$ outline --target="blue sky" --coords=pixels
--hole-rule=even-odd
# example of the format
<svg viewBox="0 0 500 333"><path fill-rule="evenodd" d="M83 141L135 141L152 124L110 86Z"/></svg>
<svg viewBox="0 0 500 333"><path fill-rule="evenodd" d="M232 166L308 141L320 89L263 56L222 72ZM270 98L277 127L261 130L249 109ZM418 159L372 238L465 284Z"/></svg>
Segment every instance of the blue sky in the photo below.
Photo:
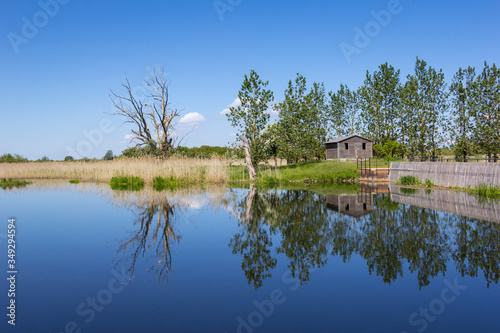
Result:
<svg viewBox="0 0 500 333"><path fill-rule="evenodd" d="M122 124L122 119L108 115L113 111L108 95L110 89L118 89L126 74L134 86L139 86L149 68L159 65L164 67L171 82L170 96L173 103L190 115L184 121L197 128L184 141L187 146L224 145L236 139L230 135L236 132L221 113L236 98L244 75L254 68L263 80L268 80L277 100L281 100L288 81L301 72L311 85L312 81L324 82L327 90L336 90L341 82L355 89L363 82L366 70L375 71L380 64L387 62L400 69L404 77L412 71L417 55L434 67L443 69L449 82L459 67L473 66L481 68L484 61L498 64L500 49L499 3L495 1L433 1L429 0L353 1L234 0L134 1L57 0L27 1L0 0L0 84L1 104L0 154L17 153L34 160L45 155L53 159L59 159L82 152L89 157L102 157L109 148L119 154L129 143L123 138L130 133L130 127ZM348 60L339 46L348 44L358 49ZM355 27L369 32L369 40L356 40ZM381 23L377 23L373 13L392 13L390 17L382 15Z"/></svg>

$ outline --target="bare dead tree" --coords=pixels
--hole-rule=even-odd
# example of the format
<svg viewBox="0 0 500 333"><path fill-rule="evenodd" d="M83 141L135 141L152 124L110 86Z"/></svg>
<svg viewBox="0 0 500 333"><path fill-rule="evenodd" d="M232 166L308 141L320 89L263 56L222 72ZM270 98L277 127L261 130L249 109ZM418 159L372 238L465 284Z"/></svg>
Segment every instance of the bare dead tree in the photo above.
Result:
<svg viewBox="0 0 500 333"><path fill-rule="evenodd" d="M148 74L144 80L144 87L146 91L140 96L135 95L127 77L122 85L124 92L117 92L111 91L110 96L116 112L112 114L127 118L124 123L129 123L135 125L135 129L131 130L135 137L131 140L136 142L136 148L149 146L160 156L166 157L175 144L180 144L183 138L179 139L176 135L174 126L176 117L180 116L181 110L173 107L169 101L169 83L162 68L155 67L152 73Z"/></svg>

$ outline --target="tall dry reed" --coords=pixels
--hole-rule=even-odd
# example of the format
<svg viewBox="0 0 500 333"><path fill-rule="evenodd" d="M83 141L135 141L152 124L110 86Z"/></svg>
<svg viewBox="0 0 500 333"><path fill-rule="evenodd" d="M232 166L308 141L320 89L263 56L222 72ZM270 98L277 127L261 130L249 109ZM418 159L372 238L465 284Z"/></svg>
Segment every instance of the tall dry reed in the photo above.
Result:
<svg viewBox="0 0 500 333"><path fill-rule="evenodd" d="M136 159L119 159L111 161L76 162L53 162L7 163L0 163L0 178L33 179L78 179L85 181L107 182L114 176L135 176L144 179L146 183L151 183L155 177L171 177L216 183L229 181L229 176L227 170L229 164L227 160L219 158L205 159L170 159L166 160L147 158L140 158Z"/></svg>

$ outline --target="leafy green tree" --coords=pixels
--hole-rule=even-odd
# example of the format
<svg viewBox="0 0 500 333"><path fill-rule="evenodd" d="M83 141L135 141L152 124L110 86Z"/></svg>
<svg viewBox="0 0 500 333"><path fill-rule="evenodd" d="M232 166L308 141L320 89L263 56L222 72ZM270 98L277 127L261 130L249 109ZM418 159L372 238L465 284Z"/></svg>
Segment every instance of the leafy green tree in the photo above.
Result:
<svg viewBox="0 0 500 333"><path fill-rule="evenodd" d="M280 141L279 139L279 149L280 157L284 158L289 162L298 162L304 154L302 150L303 146L301 140L303 140L303 116L305 101L306 89L306 78L298 73L294 83L290 80L287 88L284 93L285 97L284 101L277 105L277 109L279 112L279 120L278 124Z"/></svg>
<svg viewBox="0 0 500 333"><path fill-rule="evenodd" d="M327 140L328 134L331 128L331 123L329 120L329 107L327 104L326 91L323 83L314 82L310 91L306 97L307 107L306 114L309 119L307 129L310 135L312 136L309 141L309 145L310 157L314 157L318 159L321 159L325 157L325 148L324 144Z"/></svg>
<svg viewBox="0 0 500 333"><path fill-rule="evenodd" d="M262 134L263 149L267 160L274 159L276 166L277 164L277 160L279 148L279 142L280 138L278 124L276 123L270 123L264 130Z"/></svg>
<svg viewBox="0 0 500 333"><path fill-rule="evenodd" d="M255 175L255 166L265 158L261 142L261 135L269 120L270 116L268 110L271 104L274 100L273 91L266 89L269 83L268 81L262 81L257 73L252 69L250 75L245 77L238 95L241 105L237 107L231 107L227 117L233 127L238 128L238 138L247 146L249 155L247 165L252 180Z"/></svg>
<svg viewBox="0 0 500 333"><path fill-rule="evenodd" d="M74 158L71 156L66 156L64 159L64 161L74 161Z"/></svg>
<svg viewBox="0 0 500 333"><path fill-rule="evenodd" d="M103 160L107 161L115 159L114 158L114 156L112 150L108 150L105 155L104 154Z"/></svg>
<svg viewBox="0 0 500 333"><path fill-rule="evenodd" d="M359 116L358 92L349 89L348 85L341 84L339 90L335 93L330 93L330 116L335 119L335 126L337 126L337 136L353 135L359 131L361 127L361 120Z"/></svg>
<svg viewBox="0 0 500 333"><path fill-rule="evenodd" d="M474 121L473 116L476 108L477 92L477 85L475 69L469 66L466 70L460 68L454 77L450 88L452 109L451 107L451 113L453 121L453 125L450 129L450 134L453 144L455 156L465 159L473 153L473 147L472 138Z"/></svg>
<svg viewBox="0 0 500 333"><path fill-rule="evenodd" d="M279 136L279 156L290 162L297 162L301 160L310 160L316 158L322 158L324 155L324 143L326 139L327 131L328 106L326 103L326 93L323 84L315 83L309 92L307 92L306 78L298 73L295 81L290 80L287 88L285 91L285 100L276 107L279 112L279 121L277 125Z"/></svg>
<svg viewBox="0 0 500 333"><path fill-rule="evenodd" d="M402 101L405 105L403 115L403 122L406 123L404 132L408 137L408 142L410 149L412 155L417 153L421 156L430 156L435 157L440 144L444 141L445 119L444 115L447 107L447 96L445 79L442 70L438 71L431 67L423 60L417 58L415 68L415 75L408 75L408 80L402 90Z"/></svg>
<svg viewBox="0 0 500 333"><path fill-rule="evenodd" d="M371 74L367 71L364 84L359 90L359 105L361 109L361 116L365 125L365 135L376 143L382 145L391 140L398 140L400 129L399 123L401 119L399 111L400 101L400 71L386 63L379 66L379 70Z"/></svg>
<svg viewBox="0 0 500 333"><path fill-rule="evenodd" d="M403 147L403 152L402 157L406 156L412 157L417 154L417 142L418 104L418 84L417 79L413 76L408 76L407 80L400 91L401 107L400 111L402 120L400 128L400 140Z"/></svg>
<svg viewBox="0 0 500 333"><path fill-rule="evenodd" d="M475 120L474 133L474 141L478 146L489 158L493 157L496 158L500 152L500 71L494 63L491 67L486 62L482 73L476 78L477 90L477 105L473 115Z"/></svg>

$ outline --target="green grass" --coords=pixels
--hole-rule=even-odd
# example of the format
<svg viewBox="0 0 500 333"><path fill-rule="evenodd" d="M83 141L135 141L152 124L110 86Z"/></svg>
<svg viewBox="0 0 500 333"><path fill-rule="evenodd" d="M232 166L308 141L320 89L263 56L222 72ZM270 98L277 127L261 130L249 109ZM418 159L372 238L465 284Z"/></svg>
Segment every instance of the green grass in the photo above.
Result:
<svg viewBox="0 0 500 333"><path fill-rule="evenodd" d="M144 180L138 177L127 176L123 176L119 177L112 177L111 182L110 180L110 185L113 190L119 190L138 191L144 188Z"/></svg>
<svg viewBox="0 0 500 333"><path fill-rule="evenodd" d="M78 179L73 179L69 180L69 183L74 184L79 184L80 182L80 180Z"/></svg>
<svg viewBox="0 0 500 333"><path fill-rule="evenodd" d="M299 182L304 182L308 183L313 182L344 182L359 179L360 175L359 171L356 168L356 163L352 162L340 162L340 163L329 161L315 161L288 165L279 167L260 167L257 174L258 182L270 184L276 183Z"/></svg>
<svg viewBox="0 0 500 333"><path fill-rule="evenodd" d="M249 177L246 166L242 165L237 165L239 166L230 166L228 167L229 179L231 181L244 181L249 180Z"/></svg>
<svg viewBox="0 0 500 333"><path fill-rule="evenodd" d="M5 189L19 188L24 187L32 183L32 182L24 180L16 179L8 179L4 178L0 180L0 188Z"/></svg>
<svg viewBox="0 0 500 333"><path fill-rule="evenodd" d="M416 186L421 184L421 182L417 177L408 175L407 176L403 176L398 179L396 183L397 185Z"/></svg>
<svg viewBox="0 0 500 333"><path fill-rule="evenodd" d="M468 191L472 194L477 196L481 198L490 199L496 199L494 200L500 199L500 186L492 186L485 184L481 184L476 187L476 188L472 189L468 189Z"/></svg>

